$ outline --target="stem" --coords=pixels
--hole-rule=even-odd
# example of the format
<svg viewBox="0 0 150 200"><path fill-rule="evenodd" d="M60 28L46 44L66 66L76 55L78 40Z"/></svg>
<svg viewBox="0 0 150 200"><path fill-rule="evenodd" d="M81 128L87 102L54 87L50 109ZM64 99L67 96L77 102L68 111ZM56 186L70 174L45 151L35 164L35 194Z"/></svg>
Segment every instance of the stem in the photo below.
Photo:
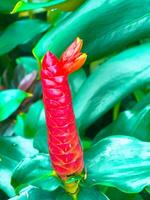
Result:
<svg viewBox="0 0 150 200"><path fill-rule="evenodd" d="M30 17L28 18L33 19L33 13L31 9L29 12L28 10L29 16ZM27 0L31 3L32 3L32 0Z"/></svg>
<svg viewBox="0 0 150 200"><path fill-rule="evenodd" d="M134 96L137 102L139 102L145 95L143 91L141 90L137 90L134 92Z"/></svg>
<svg viewBox="0 0 150 200"><path fill-rule="evenodd" d="M121 104L121 102L119 102L114 106L113 113L113 121L115 121L118 117Z"/></svg>

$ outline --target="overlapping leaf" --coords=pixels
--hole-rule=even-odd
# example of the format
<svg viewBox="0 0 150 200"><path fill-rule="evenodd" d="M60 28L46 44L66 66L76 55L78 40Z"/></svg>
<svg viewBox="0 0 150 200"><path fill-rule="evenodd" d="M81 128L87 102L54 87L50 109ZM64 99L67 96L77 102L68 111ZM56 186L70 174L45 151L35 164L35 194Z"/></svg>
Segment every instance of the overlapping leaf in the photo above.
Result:
<svg viewBox="0 0 150 200"><path fill-rule="evenodd" d="M122 136L113 136L104 139L96 143L91 149L86 152L85 157L85 164L88 172L87 176L87 180L88 185L102 185L111 186L115 187L124 192L131 193L137 193L143 190L146 186L150 185L150 146L148 142L142 142L139 140L132 137Z"/></svg>
<svg viewBox="0 0 150 200"><path fill-rule="evenodd" d="M137 1L132 0L128 1L124 0L118 0L106 1L108 0L98 1L88 0L68 18L62 22L59 26L54 28L45 34L44 36L38 43L34 49L34 53L37 58L41 59L46 52L50 50L54 53L59 56L63 51L77 36L81 37L84 41L84 50L88 55L88 59L89 61L98 59L103 56L105 56L113 52L115 52L133 42L136 41L150 33L150 9L148 0L135 0Z"/></svg>
<svg viewBox="0 0 150 200"><path fill-rule="evenodd" d="M11 176L14 169L20 160L24 159L25 157L29 157L35 155L38 151L32 147L32 142L26 139L24 139L20 137L0 137L0 177L0 189L4 191L8 196L12 196L15 194L14 191L14 190L10 183Z"/></svg>
<svg viewBox="0 0 150 200"><path fill-rule="evenodd" d="M36 19L25 19L23 20L17 21L11 24L4 30L0 36L0 55L1 55L5 54L13 49L17 46L23 44L24 44L30 41L37 36L45 31L49 28L49 24L46 22ZM11 37L12 36L14 37Z"/></svg>
<svg viewBox="0 0 150 200"><path fill-rule="evenodd" d="M74 99L74 108L79 128L84 129L88 127L111 108L122 98L136 89L150 82L150 62L149 58L150 50L150 45L149 43L137 47L131 48L113 57L97 68L87 79L81 87L78 92Z"/></svg>
<svg viewBox="0 0 150 200"><path fill-rule="evenodd" d="M21 90L17 89L12 89L8 90L5 90L0 92L0 121L2 121L6 119L18 108L25 98L29 97L29 94Z"/></svg>
<svg viewBox="0 0 150 200"><path fill-rule="evenodd" d="M23 161L19 163L14 172L12 176L11 184L12 184L15 189L17 193L22 189L28 186L29 185L36 186L43 189L44 190L52 191L54 190L61 185L61 183L59 179L54 176L52 167L50 164L49 155L45 154L39 154L33 157L24 159Z"/></svg>

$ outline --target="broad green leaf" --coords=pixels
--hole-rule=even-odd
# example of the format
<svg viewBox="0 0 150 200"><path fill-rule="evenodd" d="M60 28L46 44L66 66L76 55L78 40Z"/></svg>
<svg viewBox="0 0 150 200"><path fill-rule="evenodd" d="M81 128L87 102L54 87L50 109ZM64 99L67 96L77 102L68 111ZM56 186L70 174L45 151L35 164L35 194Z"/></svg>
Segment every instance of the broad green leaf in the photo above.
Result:
<svg viewBox="0 0 150 200"><path fill-rule="evenodd" d="M22 66L25 70L27 74L30 73L34 71L38 71L38 65L36 60L32 57L20 57L16 59L17 64Z"/></svg>
<svg viewBox="0 0 150 200"><path fill-rule="evenodd" d="M13 112L17 110L17 109L23 101L25 98L29 97L29 94L21 90L17 89L8 89L10 90L5 90L0 92L0 121L2 121L8 118Z"/></svg>
<svg viewBox="0 0 150 200"><path fill-rule="evenodd" d="M150 146L148 142L142 142L136 138L124 136L114 136L106 138L100 141L94 145L86 152L85 157L85 165L87 169L87 178L86 182L88 186L93 185L102 185L115 187L120 190L124 192L131 193L137 193L143 190L146 186L150 185Z"/></svg>
<svg viewBox="0 0 150 200"><path fill-rule="evenodd" d="M117 120L112 123L98 133L94 140L94 143L99 141L103 138L113 135L121 134L126 135L133 136L141 140L150 142L150 106L148 106L137 112L135 112L128 110L120 114Z"/></svg>
<svg viewBox="0 0 150 200"><path fill-rule="evenodd" d="M50 155L44 154L39 154L33 157L27 158L26 158L18 164L12 176L11 184L15 189L17 193L22 189L28 186L29 185L36 186L44 190L52 191L54 190L61 185L61 183L59 179L54 176L54 172L50 163L49 156Z"/></svg>
<svg viewBox="0 0 150 200"><path fill-rule="evenodd" d="M113 57L97 68L87 79L82 85L74 99L74 108L77 121L79 128L84 129L88 127L117 103L121 99L131 92L145 84L150 82L150 62L149 58L150 52L150 45L149 43L137 47L131 48Z"/></svg>
<svg viewBox="0 0 150 200"><path fill-rule="evenodd" d="M10 13L14 14L13 13L25 11L38 9L50 7L53 7L61 3L63 3L67 1L65 0L53 0L48 2L44 2L36 3L27 2L20 0L22 1L18 1L18 2L15 6L12 12Z"/></svg>
<svg viewBox="0 0 150 200"><path fill-rule="evenodd" d="M44 200L54 200L55 196L54 194L44 190L42 190L36 187L30 186L26 188L20 192L20 194L14 197L9 199L10 200L41 200L39 199Z"/></svg>
<svg viewBox="0 0 150 200"><path fill-rule="evenodd" d="M82 69L79 70L73 73L69 76L69 81L72 93L73 98L74 97L83 83L86 79L86 74L84 70Z"/></svg>
<svg viewBox="0 0 150 200"><path fill-rule="evenodd" d="M82 189L81 187L81 190L78 195L78 200L109 200L108 196L107 198L103 193L96 191L96 189L92 188L84 188Z"/></svg>
<svg viewBox="0 0 150 200"><path fill-rule="evenodd" d="M23 44L24 44L30 41L36 36L37 36L45 31L49 28L49 24L40 20L36 19L26 19L18 21L17 21L9 25L3 32L0 36L0 55L6 54L17 46Z"/></svg>
<svg viewBox="0 0 150 200"><path fill-rule="evenodd" d="M96 1L90 0L86 0L85 3L74 12L65 20L60 23L58 28L57 26L45 34L35 47L33 51L35 56L40 60L47 51L50 50L58 56L62 55L61 54L66 48L77 36L81 37L84 41L84 45L83 52L85 51L88 55L88 60L90 61L98 59L109 54L125 47L129 44L142 38L150 33L150 13L149 0L132 0L128 1L124 0L114 0L110 1L106 0Z"/></svg>
<svg viewBox="0 0 150 200"><path fill-rule="evenodd" d="M0 189L5 192L8 196L13 196L14 194L14 190L10 183L12 172L18 163L20 161L26 157L29 157L35 155L37 152L37 150L33 148L32 143L32 141L18 137L7 137L1 136L0 139L0 178Z"/></svg>

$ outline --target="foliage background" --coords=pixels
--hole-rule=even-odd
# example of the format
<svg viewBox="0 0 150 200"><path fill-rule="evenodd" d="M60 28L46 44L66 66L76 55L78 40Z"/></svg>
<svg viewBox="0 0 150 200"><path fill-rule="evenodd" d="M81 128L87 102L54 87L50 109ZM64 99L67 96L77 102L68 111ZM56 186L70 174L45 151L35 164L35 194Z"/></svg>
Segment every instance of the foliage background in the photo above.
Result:
<svg viewBox="0 0 150 200"><path fill-rule="evenodd" d="M0 200L36 200L61 199L67 200L72 198L64 192L63 185L55 175L50 164L47 147L45 119L42 100L42 92L39 74L43 55L50 50L59 57L66 47L78 36L84 40L83 52L88 53L88 59L84 67L70 76L69 80L73 98L73 104L78 128L85 154L85 164L87 171L87 179L81 183L78 199L101 200L146 200L150 199L150 118L150 38L150 0L96 0L60 0L42 1L38 0L28 1L6 0L0 0L0 7L0 130Z"/></svg>

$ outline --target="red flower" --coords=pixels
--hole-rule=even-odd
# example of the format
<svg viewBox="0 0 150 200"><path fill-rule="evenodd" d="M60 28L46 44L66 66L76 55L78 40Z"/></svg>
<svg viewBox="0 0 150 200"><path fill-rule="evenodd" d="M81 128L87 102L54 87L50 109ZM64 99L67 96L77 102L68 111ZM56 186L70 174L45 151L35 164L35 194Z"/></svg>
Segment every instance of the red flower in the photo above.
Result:
<svg viewBox="0 0 150 200"><path fill-rule="evenodd" d="M83 65L86 59L86 54L80 52L82 45L82 39L77 38L68 48L62 55L59 61L55 55L50 52L47 53L44 57L42 64L41 76L43 92L43 98L45 109L47 129L48 129L48 142L50 155L52 164L57 174L63 179L65 179L69 176L75 174L80 174L84 167L83 157L83 153L81 145L79 139L76 126L75 118L72 106L72 99L70 90L68 82L68 74L69 74L78 69Z"/></svg>

